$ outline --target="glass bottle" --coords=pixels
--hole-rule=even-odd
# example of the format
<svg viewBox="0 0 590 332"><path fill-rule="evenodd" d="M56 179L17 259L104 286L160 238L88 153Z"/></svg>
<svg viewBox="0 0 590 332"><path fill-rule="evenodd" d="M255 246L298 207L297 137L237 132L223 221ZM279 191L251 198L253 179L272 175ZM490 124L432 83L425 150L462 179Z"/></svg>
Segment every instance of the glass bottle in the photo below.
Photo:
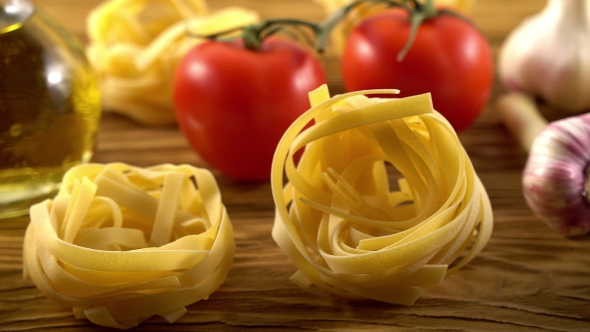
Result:
<svg viewBox="0 0 590 332"><path fill-rule="evenodd" d="M31 205L54 195L59 188L62 176L72 166L91 160L98 130L100 115L100 97L97 80L86 59L82 48L76 39L49 16L27 0L0 0L0 219L27 214Z"/></svg>

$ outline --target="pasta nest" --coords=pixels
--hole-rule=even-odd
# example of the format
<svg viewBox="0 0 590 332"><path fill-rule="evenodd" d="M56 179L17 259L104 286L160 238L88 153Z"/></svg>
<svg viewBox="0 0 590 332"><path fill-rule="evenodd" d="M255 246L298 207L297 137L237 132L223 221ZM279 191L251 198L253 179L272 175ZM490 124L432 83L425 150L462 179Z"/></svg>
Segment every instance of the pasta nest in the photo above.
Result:
<svg viewBox="0 0 590 332"><path fill-rule="evenodd" d="M445 277L458 270L474 258L484 247L491 235L493 224L492 210L488 196L453 128L443 116L433 110L430 94L399 98L369 98L365 95L394 94L396 90L376 90L352 92L331 98L325 85L309 94L312 108L292 124L279 143L273 160L271 182L276 209L276 215L272 232L273 238L300 269L290 279L303 288L314 285L330 293L349 298L365 298L411 306L427 286L441 283ZM295 157L304 149L297 163Z"/></svg>
<svg viewBox="0 0 590 332"><path fill-rule="evenodd" d="M203 0L110 0L102 3L90 12L87 22L87 33L90 41L85 53L98 77L103 107L107 110L122 114L141 124L148 125L161 125L172 124L176 121L173 102L173 90L175 70L183 57L194 47L205 40L202 36L245 26L257 22L259 18L257 12L234 6L225 8L209 13L206 4Z"/></svg>
<svg viewBox="0 0 590 332"><path fill-rule="evenodd" d="M235 249L232 227L213 176L209 171L188 166L159 165L144 169L118 163L105 165L90 164L73 167L65 175L60 190L54 199L46 200L31 207L29 224L24 238L24 272L48 298L66 307L72 307L76 318L86 318L96 324L123 329L135 326L156 314L172 323L187 311L185 306L207 298L224 282L233 260Z"/></svg>

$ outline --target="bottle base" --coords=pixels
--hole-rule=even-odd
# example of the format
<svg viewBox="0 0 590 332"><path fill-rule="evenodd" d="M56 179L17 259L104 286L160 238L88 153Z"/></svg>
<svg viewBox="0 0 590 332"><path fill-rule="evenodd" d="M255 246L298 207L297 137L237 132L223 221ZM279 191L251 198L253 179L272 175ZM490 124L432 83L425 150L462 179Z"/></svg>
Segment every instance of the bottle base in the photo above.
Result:
<svg viewBox="0 0 590 332"><path fill-rule="evenodd" d="M37 187L23 191L8 191L0 190L0 220L22 216L29 214L30 207L35 204L47 199L54 197L57 193L59 189L59 184L46 184L48 185Z"/></svg>

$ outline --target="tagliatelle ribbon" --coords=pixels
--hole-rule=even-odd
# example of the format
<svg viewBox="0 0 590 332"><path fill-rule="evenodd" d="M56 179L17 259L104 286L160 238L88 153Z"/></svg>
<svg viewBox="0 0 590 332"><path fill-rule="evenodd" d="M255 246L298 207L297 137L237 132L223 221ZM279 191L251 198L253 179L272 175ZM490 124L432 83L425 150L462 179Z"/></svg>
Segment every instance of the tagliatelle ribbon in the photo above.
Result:
<svg viewBox="0 0 590 332"><path fill-rule="evenodd" d="M365 95L394 94L396 90L376 90L352 92L331 98L325 85L310 93L312 108L292 124L279 143L273 160L271 182L276 209L276 215L272 232L273 238L300 269L291 277L292 281L304 288L314 285L330 293L351 298L366 298L397 304L412 305L421 294L424 287L441 283L445 277L467 264L483 249L491 235L493 224L492 210L488 196L453 128L442 115L433 110L430 94L400 98L369 98ZM397 184L389 184L389 176L395 174L395 168L402 175ZM297 164L294 158L301 149L305 149Z"/></svg>
<svg viewBox="0 0 590 332"><path fill-rule="evenodd" d="M154 315L158 315L173 323L186 312L186 306L207 298L224 282L233 260L235 249L233 230L214 177L209 171L186 165L159 165L144 169L120 163L107 164L87 164L74 167L65 174L59 193L53 200L46 200L31 207L30 214L31 220L25 234L23 260L25 278L29 276L46 297L62 305L73 308L76 318L86 318L99 325L124 329L136 326Z"/></svg>
<svg viewBox="0 0 590 332"><path fill-rule="evenodd" d="M176 121L173 104L173 86L176 68L183 57L194 47L206 40L196 35L204 36L245 26L257 22L259 18L256 12L235 6L225 8L209 13L204 0L106 0L94 9L88 16L87 31L89 38L89 45L86 51L87 56L98 77L102 100L105 109L122 114L144 125L157 125L170 124Z"/></svg>

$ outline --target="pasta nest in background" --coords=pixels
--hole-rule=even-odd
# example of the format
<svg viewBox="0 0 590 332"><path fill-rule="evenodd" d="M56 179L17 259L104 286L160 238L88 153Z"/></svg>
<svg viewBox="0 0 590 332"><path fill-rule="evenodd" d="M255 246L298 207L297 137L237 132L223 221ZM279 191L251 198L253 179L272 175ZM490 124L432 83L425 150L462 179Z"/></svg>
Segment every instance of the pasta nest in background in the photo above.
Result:
<svg viewBox="0 0 590 332"><path fill-rule="evenodd" d="M181 59L194 47L205 40L196 36L204 36L248 25L257 22L259 18L257 13L240 7L228 7L209 13L204 0L110 0L102 3L90 13L87 22L87 31L89 42L86 53L90 63L97 74L104 108L124 115L144 125L163 125L176 123L173 101L173 90L175 70Z"/></svg>
<svg viewBox="0 0 590 332"><path fill-rule="evenodd" d="M294 262L299 270L290 279L305 289L313 284L330 293L351 298L366 298L397 304L412 305L420 295L424 287L440 283L449 274L458 270L474 258L484 247L491 235L493 224L492 210L488 196L453 128L443 116L433 110L430 95L426 94L403 98L369 98L364 95L393 94L395 90L377 90L353 92L331 98L324 85L310 94L312 108L292 124L278 145L273 162L271 183L277 210L272 235L276 242ZM401 175L396 183L390 183L389 178L396 172ZM303 148L303 152L297 164L296 157Z"/></svg>
<svg viewBox="0 0 590 332"><path fill-rule="evenodd" d="M154 315L159 315L172 323L187 311L185 306L207 298L224 282L233 260L235 249L233 230L214 178L209 171L188 166L161 165L143 169L119 163L105 165L91 164L74 167L65 174L60 191L53 200L46 200L33 206L30 212L31 221L26 231L24 242L24 272L48 298L66 307L72 307L76 318L87 318L95 324L123 329L135 326Z"/></svg>

